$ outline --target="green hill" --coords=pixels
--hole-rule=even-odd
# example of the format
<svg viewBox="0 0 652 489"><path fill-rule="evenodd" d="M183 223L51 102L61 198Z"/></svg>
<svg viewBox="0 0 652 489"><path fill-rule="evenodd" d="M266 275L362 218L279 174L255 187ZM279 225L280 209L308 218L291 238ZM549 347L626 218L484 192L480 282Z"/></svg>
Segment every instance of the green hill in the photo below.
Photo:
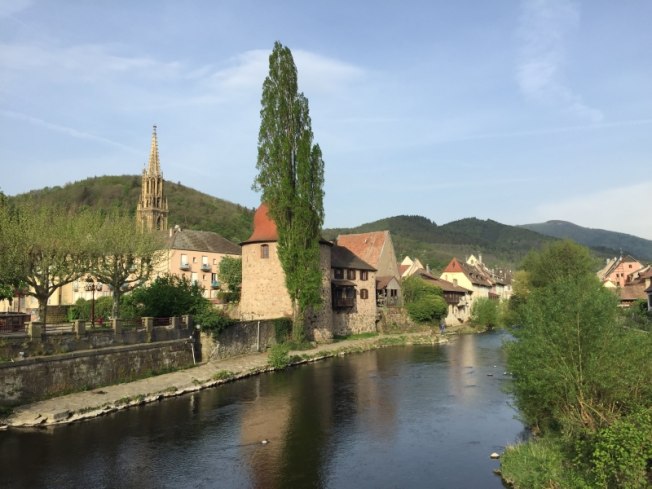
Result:
<svg viewBox="0 0 652 489"><path fill-rule="evenodd" d="M179 225L183 228L216 232L226 238L237 243L250 237L252 227L253 211L237 204L213 197L177 183L166 181L165 188L169 209L168 222L170 226ZM78 208L87 207L105 209L117 208L135 214L137 204L141 189L141 176L105 176L90 178L62 186L48 187L12 197L10 199L22 200L31 199L42 205L62 205L68 208Z"/></svg>
<svg viewBox="0 0 652 489"><path fill-rule="evenodd" d="M598 229L582 227L569 222L558 220L553 220L542 223L528 224L519 226L551 237L570 239L586 246L602 251L609 256L615 256L619 253L627 254L644 261L652 261L652 241L627 234Z"/></svg>
<svg viewBox="0 0 652 489"><path fill-rule="evenodd" d="M417 257L425 264L436 270L442 270L454 255L462 259L471 254L482 255L484 261L494 266L514 268L531 249L539 248L543 244L554 239L532 231L502 224L492 220L481 220L474 218L468 218L452 222L441 226L421 216L395 216L348 229L329 229L324 231L324 238L333 239L339 234L370 232L388 229L391 233L399 260L406 255Z"/></svg>

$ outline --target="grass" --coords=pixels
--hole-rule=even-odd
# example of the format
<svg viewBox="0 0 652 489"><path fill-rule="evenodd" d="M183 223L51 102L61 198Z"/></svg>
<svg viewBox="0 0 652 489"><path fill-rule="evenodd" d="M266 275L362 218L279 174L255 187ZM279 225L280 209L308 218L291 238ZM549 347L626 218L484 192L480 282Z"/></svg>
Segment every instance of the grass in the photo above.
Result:
<svg viewBox="0 0 652 489"><path fill-rule="evenodd" d="M219 370L219 371L215 373L212 377L213 380L226 380L232 378L234 375L234 373L228 370Z"/></svg>
<svg viewBox="0 0 652 489"><path fill-rule="evenodd" d="M541 438L508 447L501 459L501 476L513 489L590 489L581 476L575 472L565 456L561 440L554 438Z"/></svg>
<svg viewBox="0 0 652 489"><path fill-rule="evenodd" d="M366 332L362 333L343 335L335 335L334 338L335 341L354 340L374 338L378 336L378 332Z"/></svg>

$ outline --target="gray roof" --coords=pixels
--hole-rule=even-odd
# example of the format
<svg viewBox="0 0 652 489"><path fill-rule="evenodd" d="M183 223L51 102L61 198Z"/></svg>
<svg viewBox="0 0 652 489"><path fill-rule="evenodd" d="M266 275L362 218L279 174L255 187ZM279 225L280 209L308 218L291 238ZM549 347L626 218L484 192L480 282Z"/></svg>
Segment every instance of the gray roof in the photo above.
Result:
<svg viewBox="0 0 652 489"><path fill-rule="evenodd" d="M361 259L347 248L334 244L331 249L331 268L343 268L363 270L376 271L376 269Z"/></svg>
<svg viewBox="0 0 652 489"><path fill-rule="evenodd" d="M224 238L217 233L206 231L184 230L173 231L172 236L168 237L167 246L171 249L201 251L234 255L241 255L241 248L236 244Z"/></svg>

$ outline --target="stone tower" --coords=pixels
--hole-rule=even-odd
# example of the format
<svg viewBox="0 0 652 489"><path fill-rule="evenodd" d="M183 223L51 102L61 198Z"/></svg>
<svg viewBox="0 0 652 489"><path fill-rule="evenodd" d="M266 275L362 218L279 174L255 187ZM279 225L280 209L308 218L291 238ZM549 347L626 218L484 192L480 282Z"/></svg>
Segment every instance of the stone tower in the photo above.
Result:
<svg viewBox="0 0 652 489"><path fill-rule="evenodd" d="M164 194L164 182L160 167L156 128L154 125L153 130L148 168L143 170L142 179L141 194L137 209L137 219L142 229L150 231L155 230L167 230L168 226L168 206L167 199Z"/></svg>

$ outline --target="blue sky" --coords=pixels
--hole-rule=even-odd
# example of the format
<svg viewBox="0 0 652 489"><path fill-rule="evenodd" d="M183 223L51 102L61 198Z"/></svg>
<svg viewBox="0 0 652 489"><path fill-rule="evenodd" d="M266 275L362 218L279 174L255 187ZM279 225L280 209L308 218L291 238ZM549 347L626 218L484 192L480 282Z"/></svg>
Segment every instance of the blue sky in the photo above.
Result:
<svg viewBox="0 0 652 489"><path fill-rule="evenodd" d="M326 166L326 227L345 227L399 214L425 215L439 224L466 217L490 218L510 225L564 218L580 225L625 232L652 239L652 28L652 2L642 0L629 2L552 0L351 2L259 1L74 1L0 0L0 189L10 195L98 175L140 174L148 156L152 124L158 124L160 159L165 178L249 207L257 207L260 196L251 190L255 169L261 89L267 70L267 59L276 39L291 48L298 68L300 88L309 99L315 141L321 145Z"/></svg>

